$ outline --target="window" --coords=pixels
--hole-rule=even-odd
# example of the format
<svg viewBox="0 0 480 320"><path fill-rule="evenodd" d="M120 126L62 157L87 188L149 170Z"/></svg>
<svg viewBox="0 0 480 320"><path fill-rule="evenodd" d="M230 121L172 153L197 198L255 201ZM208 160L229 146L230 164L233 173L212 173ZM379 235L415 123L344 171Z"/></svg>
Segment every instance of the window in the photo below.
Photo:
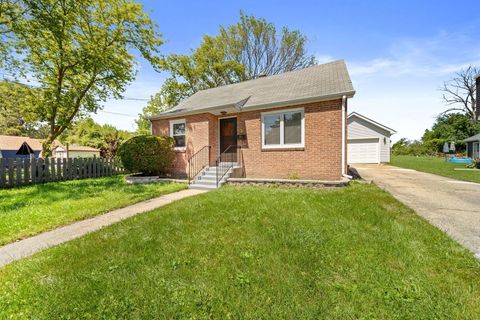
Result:
<svg viewBox="0 0 480 320"><path fill-rule="evenodd" d="M270 112L262 113L262 148L287 148L304 147L304 109L297 109L295 110L288 110L280 112Z"/></svg>
<svg viewBox="0 0 480 320"><path fill-rule="evenodd" d="M170 121L170 136L174 138L175 142L175 148L178 149L184 149L186 146L186 123L184 119L180 119L182 120L174 120Z"/></svg>

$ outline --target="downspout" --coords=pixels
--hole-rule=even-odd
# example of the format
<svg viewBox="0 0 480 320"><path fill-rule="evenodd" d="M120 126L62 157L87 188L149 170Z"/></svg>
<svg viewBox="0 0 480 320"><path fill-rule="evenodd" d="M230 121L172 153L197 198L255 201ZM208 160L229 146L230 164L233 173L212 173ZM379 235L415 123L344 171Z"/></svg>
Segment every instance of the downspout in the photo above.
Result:
<svg viewBox="0 0 480 320"><path fill-rule="evenodd" d="M346 136L345 132L346 126L346 107L347 97L344 95L342 98L342 105L341 110L342 108L341 114L342 120L342 124L341 128L342 132L342 164L341 173L342 177L345 177L349 179L352 179L353 177L349 175L347 175L345 171L346 167L346 151L345 153L346 145Z"/></svg>

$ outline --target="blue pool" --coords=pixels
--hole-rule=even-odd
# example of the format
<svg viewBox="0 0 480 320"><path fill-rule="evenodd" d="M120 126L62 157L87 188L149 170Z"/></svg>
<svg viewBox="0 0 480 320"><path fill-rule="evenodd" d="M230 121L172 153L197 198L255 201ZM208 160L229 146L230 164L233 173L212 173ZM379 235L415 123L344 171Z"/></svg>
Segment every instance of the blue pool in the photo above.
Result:
<svg viewBox="0 0 480 320"><path fill-rule="evenodd" d="M450 158L449 157L448 162L455 163L472 163L473 161L472 159L468 158L461 158L453 157L455 158Z"/></svg>

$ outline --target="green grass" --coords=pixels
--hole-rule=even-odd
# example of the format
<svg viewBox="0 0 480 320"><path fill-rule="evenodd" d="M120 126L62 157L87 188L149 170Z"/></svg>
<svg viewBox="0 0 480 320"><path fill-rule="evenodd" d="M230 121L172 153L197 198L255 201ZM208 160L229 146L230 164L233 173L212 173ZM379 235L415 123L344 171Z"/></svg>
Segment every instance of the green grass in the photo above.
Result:
<svg viewBox="0 0 480 320"><path fill-rule="evenodd" d="M293 189L249 187L240 188L228 187L176 202L148 213L140 215L68 243L7 266L0 270L0 318L73 319L375 319L477 319L480 312L480 263L465 249L413 213L387 193L372 185L355 184L347 188L331 190Z"/></svg>
<svg viewBox="0 0 480 320"><path fill-rule="evenodd" d="M453 163L445 162L444 158L421 156L422 157L408 156L392 156L390 164L396 166L415 170L439 175L460 180L480 183L480 170L472 171L468 171L454 170L454 168L466 168L465 164Z"/></svg>
<svg viewBox="0 0 480 320"><path fill-rule="evenodd" d="M186 184L156 184L130 185L124 182L124 176L113 176L104 178L90 179L50 183L0 191L0 245L30 236L46 230L100 214L144 200L186 188Z"/></svg>

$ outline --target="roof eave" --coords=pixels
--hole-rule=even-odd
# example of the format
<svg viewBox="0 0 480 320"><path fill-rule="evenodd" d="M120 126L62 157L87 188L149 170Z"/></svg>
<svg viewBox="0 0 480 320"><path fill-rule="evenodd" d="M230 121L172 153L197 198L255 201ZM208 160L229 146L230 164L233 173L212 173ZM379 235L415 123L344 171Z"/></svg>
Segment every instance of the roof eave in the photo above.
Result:
<svg viewBox="0 0 480 320"><path fill-rule="evenodd" d="M318 96L296 99L281 101L272 102L268 103L249 106L243 108L237 112L248 111L252 111L256 110L272 108L277 107L292 106L296 105L309 103L313 102L326 101L336 99L341 99L344 95L348 98L352 98L355 94L355 90L345 92L337 93L329 95ZM212 107L193 110L187 110L184 112L179 112L174 114L170 113L159 114L152 116L148 118L150 121L154 120L171 118L196 114L205 113L219 109L230 107L234 107L234 104L227 104L229 105L216 106Z"/></svg>
<svg viewBox="0 0 480 320"><path fill-rule="evenodd" d="M356 112L353 112L349 114L347 118L349 118L352 116L356 116L362 119L379 127L387 131L392 135L396 133L397 133L394 129L390 128L379 123L371 119Z"/></svg>

